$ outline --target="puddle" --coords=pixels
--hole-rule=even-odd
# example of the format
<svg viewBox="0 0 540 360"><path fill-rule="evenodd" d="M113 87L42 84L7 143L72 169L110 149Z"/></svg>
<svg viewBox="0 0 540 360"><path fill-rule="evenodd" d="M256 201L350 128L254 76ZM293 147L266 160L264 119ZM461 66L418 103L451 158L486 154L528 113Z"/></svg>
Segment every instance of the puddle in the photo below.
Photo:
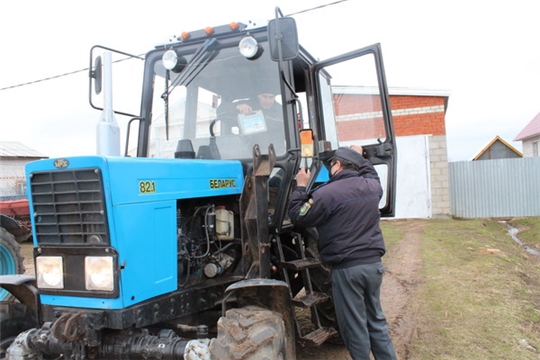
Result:
<svg viewBox="0 0 540 360"><path fill-rule="evenodd" d="M517 236L517 235L519 231L518 229L512 226L505 221L500 221L500 223L502 223L506 225L508 229L508 232L514 241L525 249L527 253L531 254L532 255L540 256L540 252L537 250L530 247L521 241Z"/></svg>

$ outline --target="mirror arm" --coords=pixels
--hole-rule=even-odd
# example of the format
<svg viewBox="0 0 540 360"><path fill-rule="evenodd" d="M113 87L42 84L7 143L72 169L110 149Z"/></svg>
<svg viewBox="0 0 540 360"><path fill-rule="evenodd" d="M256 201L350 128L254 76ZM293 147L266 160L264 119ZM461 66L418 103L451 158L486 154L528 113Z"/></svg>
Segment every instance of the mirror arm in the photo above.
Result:
<svg viewBox="0 0 540 360"><path fill-rule="evenodd" d="M168 70L166 71L165 84L165 91L163 95L162 95L164 102L165 129L166 133L166 139L168 142L169 138L169 105L168 86L170 79L170 71Z"/></svg>
<svg viewBox="0 0 540 360"><path fill-rule="evenodd" d="M103 107L94 104L93 99L92 92L93 94L92 87L93 89L92 82L95 81L96 83L96 95L99 94L97 87L101 87L101 69L97 69L101 67L102 63L101 58L94 66L94 50L99 49L116 53L124 55L128 58L134 58L143 61L146 59L144 57L135 55L120 51L110 48L99 45L94 45L90 51L89 74L89 102L91 107L97 110L103 110ZM136 115L120 111L112 111L116 114L127 116L136 116Z"/></svg>

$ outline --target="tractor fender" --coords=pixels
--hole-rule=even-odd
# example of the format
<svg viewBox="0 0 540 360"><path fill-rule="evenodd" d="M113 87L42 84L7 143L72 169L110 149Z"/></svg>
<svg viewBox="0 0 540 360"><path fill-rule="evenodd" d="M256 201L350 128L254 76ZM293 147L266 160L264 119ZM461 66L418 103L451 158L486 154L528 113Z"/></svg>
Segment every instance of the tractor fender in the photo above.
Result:
<svg viewBox="0 0 540 360"><path fill-rule="evenodd" d="M4 288L16 298L21 303L33 310L37 312L38 306L38 298L35 277L31 275L15 274L11 274L9 275L0 275L0 287Z"/></svg>
<svg viewBox="0 0 540 360"><path fill-rule="evenodd" d="M29 239L31 235L31 231L25 226L21 224L14 219L4 214L0 214L0 227L4 228L7 231L14 236L17 242L20 243L24 242Z"/></svg>
<svg viewBox="0 0 540 360"><path fill-rule="evenodd" d="M249 306L258 306L278 313L282 315L285 329L285 339L287 339L286 352L286 359L295 359L295 327L293 314L294 308L291 300L289 287L285 282L271 279L250 279L237 282L231 285L226 289L223 304L223 317L227 309L227 301L233 294L235 298L235 307L242 308Z"/></svg>

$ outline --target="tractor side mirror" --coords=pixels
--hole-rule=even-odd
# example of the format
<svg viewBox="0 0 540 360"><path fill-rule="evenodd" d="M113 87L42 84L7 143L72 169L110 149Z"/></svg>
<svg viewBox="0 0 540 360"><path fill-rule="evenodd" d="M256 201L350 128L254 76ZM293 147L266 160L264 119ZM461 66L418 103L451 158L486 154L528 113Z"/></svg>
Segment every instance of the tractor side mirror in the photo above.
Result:
<svg viewBox="0 0 540 360"><path fill-rule="evenodd" d="M288 17L282 17L271 20L268 25L268 35L270 47L270 53L272 60L276 61L283 60L291 60L297 58L299 51L299 47L297 29L295 19Z"/></svg>
<svg viewBox="0 0 540 360"><path fill-rule="evenodd" d="M101 93L102 87L102 61L101 56L98 56L95 61L94 69L91 73L90 77L95 80L94 81L94 90L96 95Z"/></svg>

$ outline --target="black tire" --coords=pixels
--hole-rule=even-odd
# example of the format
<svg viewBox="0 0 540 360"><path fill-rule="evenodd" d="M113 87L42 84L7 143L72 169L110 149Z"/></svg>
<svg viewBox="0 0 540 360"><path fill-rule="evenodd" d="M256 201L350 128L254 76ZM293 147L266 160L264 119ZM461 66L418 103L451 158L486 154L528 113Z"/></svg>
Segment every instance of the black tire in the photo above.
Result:
<svg viewBox="0 0 540 360"><path fill-rule="evenodd" d="M286 349L285 326L281 314L256 306L248 306L243 308L227 310L225 317L220 318L218 322L218 333L217 338L213 339L210 344L210 353L213 358L224 360L281 360L285 359Z"/></svg>
<svg viewBox="0 0 540 360"><path fill-rule="evenodd" d="M25 270L20 246L15 239L15 237L4 228L0 227L0 275L19 274L24 274ZM0 288L0 301L6 301L14 299L12 295L4 289Z"/></svg>
<svg viewBox="0 0 540 360"><path fill-rule="evenodd" d="M0 359L5 359L7 350L18 334L32 328L36 328L36 320L34 312L29 309L26 305L14 302L0 302Z"/></svg>

